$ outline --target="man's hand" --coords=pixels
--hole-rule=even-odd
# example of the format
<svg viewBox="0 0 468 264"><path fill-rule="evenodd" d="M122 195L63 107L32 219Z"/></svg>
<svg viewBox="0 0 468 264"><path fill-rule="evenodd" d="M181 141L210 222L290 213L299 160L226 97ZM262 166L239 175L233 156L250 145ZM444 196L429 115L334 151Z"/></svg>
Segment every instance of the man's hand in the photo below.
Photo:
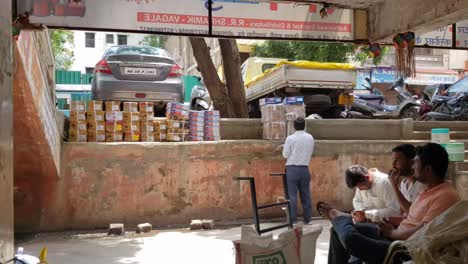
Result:
<svg viewBox="0 0 468 264"><path fill-rule="evenodd" d="M402 215L398 216L387 217L383 219L384 221L384 223L388 223L394 226L394 227L398 227L403 220L406 219L406 216Z"/></svg>
<svg viewBox="0 0 468 264"><path fill-rule="evenodd" d="M351 214L352 217L355 223L362 223L367 222L367 217L366 219L365 212L363 211L353 211Z"/></svg>
<svg viewBox="0 0 468 264"><path fill-rule="evenodd" d="M391 169L388 175L388 177L393 186L398 187L399 183L400 173L397 169Z"/></svg>
<svg viewBox="0 0 468 264"><path fill-rule="evenodd" d="M393 237L392 236L392 234L395 230L394 226L392 224L388 223L381 223L380 222L379 227L381 231L383 236L389 238Z"/></svg>
<svg viewBox="0 0 468 264"><path fill-rule="evenodd" d="M277 152L281 152L283 149L284 144L280 144L282 145L277 146L274 151Z"/></svg>

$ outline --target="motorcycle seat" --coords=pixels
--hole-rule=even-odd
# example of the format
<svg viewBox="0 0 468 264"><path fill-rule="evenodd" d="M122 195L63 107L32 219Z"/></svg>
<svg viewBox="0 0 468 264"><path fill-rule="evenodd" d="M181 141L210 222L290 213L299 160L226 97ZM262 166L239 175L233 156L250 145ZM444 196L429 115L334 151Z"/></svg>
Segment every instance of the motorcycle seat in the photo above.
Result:
<svg viewBox="0 0 468 264"><path fill-rule="evenodd" d="M356 95L359 99L368 100L383 100L386 98L382 95L370 94L360 94Z"/></svg>
<svg viewBox="0 0 468 264"><path fill-rule="evenodd" d="M453 99L456 99L456 96L436 96L438 97L434 98L434 101L438 103L441 103L449 101Z"/></svg>

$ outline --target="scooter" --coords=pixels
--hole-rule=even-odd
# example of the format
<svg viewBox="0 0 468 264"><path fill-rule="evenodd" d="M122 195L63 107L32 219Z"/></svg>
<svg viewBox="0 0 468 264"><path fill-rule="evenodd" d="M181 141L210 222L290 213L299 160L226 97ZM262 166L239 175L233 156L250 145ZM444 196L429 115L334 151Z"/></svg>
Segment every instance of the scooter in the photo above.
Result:
<svg viewBox="0 0 468 264"><path fill-rule="evenodd" d="M46 264L48 263L46 259L47 253L47 248L43 248L41 252L40 253L39 258L36 257L31 255L23 254L24 249L20 246L17 251L17 253L13 258L3 263L0 262L0 264L12 263L15 264Z"/></svg>
<svg viewBox="0 0 468 264"><path fill-rule="evenodd" d="M434 110L424 115L422 119L430 121L445 121L464 120L468 120L468 92L464 92L454 96L437 96L433 99L433 103L435 106Z"/></svg>
<svg viewBox="0 0 468 264"><path fill-rule="evenodd" d="M193 76L199 80L199 85L194 86L191 93L191 109L193 110L200 111L207 110L211 109L212 103L208 90L204 84L201 78L197 76Z"/></svg>
<svg viewBox="0 0 468 264"><path fill-rule="evenodd" d="M400 78L389 87L384 93L394 90L398 93L397 97L399 104L397 105L389 105L385 103L385 96L380 90L370 87L370 78L365 78L369 85L364 87L371 92L368 94L354 94L354 102L349 111L348 114L350 118L363 118L372 119L376 118L385 119L408 118L416 120L420 120L419 110L420 104L420 100L416 100L404 87L404 83L402 78Z"/></svg>

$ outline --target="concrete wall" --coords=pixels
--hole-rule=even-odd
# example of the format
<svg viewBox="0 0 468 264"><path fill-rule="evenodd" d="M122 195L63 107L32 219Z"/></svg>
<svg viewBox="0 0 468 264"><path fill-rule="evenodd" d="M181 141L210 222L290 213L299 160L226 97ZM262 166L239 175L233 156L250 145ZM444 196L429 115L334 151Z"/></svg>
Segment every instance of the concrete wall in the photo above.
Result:
<svg viewBox="0 0 468 264"><path fill-rule="evenodd" d="M12 22L11 18L12 10L11 1L2 1L2 6L0 9L0 264L13 257L13 138L12 131L13 119L12 78L11 80L12 70L11 24Z"/></svg>
<svg viewBox="0 0 468 264"><path fill-rule="evenodd" d="M221 221L252 217L248 183L239 183L231 178L238 176L253 176L256 180L258 199L260 203L274 202L278 196L282 196L282 186L279 178L269 176L269 173L284 171L284 161L279 152L274 150L280 142L255 140L242 140L207 143L131 143L125 144L65 143L62 148L62 177L55 179L49 179L41 185L46 186L40 196L41 216L38 220L30 217L18 207L16 218L26 218L29 224L16 228L18 232L45 230L84 229L105 227L111 222L123 222L131 226L140 222L149 222L155 225L186 224L193 218L210 218ZM390 167L389 150L400 142L382 141L367 142L361 141L318 141L311 165L312 179L311 190L314 204L319 200L325 200L343 209L351 209L351 199L354 193L346 188L343 178L346 167L354 163L360 163L370 167L377 167L387 172ZM264 213L263 216L280 216L282 212L273 210Z"/></svg>

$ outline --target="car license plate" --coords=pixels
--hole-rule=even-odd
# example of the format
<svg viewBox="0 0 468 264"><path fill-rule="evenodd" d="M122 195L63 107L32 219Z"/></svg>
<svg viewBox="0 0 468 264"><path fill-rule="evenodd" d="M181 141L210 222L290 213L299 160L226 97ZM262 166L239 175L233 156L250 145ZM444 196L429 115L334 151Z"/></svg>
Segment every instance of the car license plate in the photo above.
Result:
<svg viewBox="0 0 468 264"><path fill-rule="evenodd" d="M157 75L157 70L154 68L143 68L129 67L125 67L124 69L124 73L128 75Z"/></svg>

